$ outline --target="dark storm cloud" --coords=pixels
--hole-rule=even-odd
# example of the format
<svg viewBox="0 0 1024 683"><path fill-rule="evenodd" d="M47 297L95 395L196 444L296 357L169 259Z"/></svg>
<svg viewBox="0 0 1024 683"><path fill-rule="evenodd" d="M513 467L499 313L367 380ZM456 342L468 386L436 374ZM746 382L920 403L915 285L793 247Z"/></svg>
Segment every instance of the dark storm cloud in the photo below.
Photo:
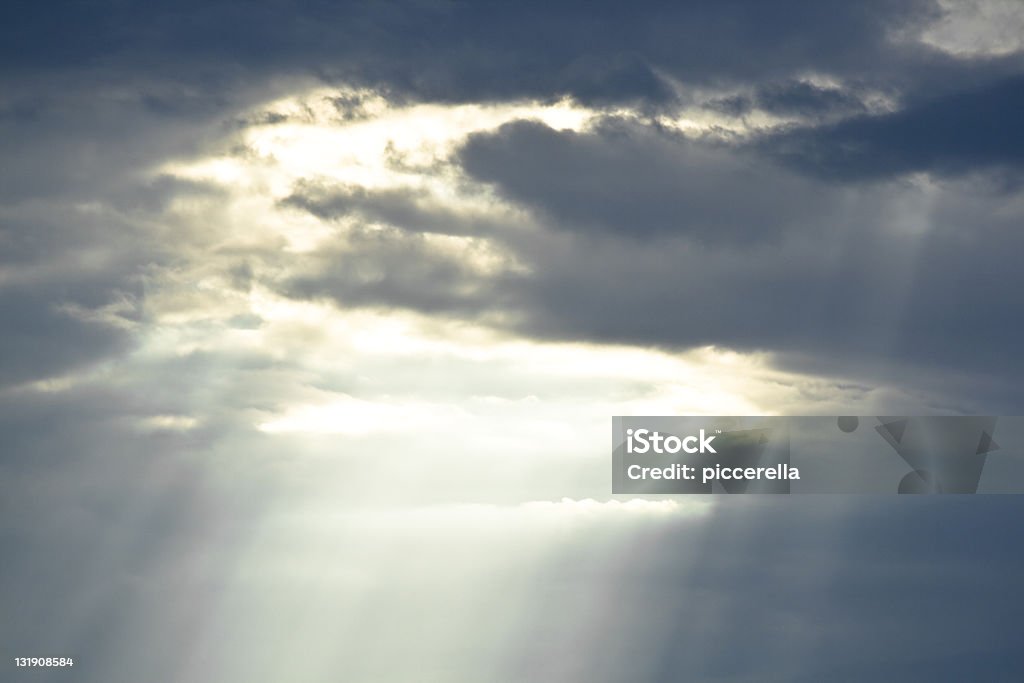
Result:
<svg viewBox="0 0 1024 683"><path fill-rule="evenodd" d="M739 95L712 100L705 106L733 116L741 116L756 110L778 115L793 115L813 117L835 114L847 115L864 112L866 108L862 94L853 89L847 88L819 86L809 82L793 80L759 85L751 96Z"/></svg>
<svg viewBox="0 0 1024 683"><path fill-rule="evenodd" d="M763 140L762 146L767 153L811 176L850 180L886 178L913 172L924 172L942 175L958 175L986 169L1011 169L1018 175L1024 166L1024 132L1018 122L1024 109L1024 77L1019 76L917 104L890 114L852 118L833 125L797 130Z"/></svg>
<svg viewBox="0 0 1024 683"><path fill-rule="evenodd" d="M48 78L30 73L0 74L6 91L0 96L0 108L8 113L0 116L0 151L5 161L0 171L0 200L11 203L47 196L87 200L103 196L113 188L125 189L125 184L139 185L141 173L158 163L187 157L209 147L230 132L222 120L226 112L246 104L253 95L242 86L227 94L210 84L189 82L155 73L150 79L124 67L52 73Z"/></svg>
<svg viewBox="0 0 1024 683"><path fill-rule="evenodd" d="M777 246L748 245L730 252L697 247L685 240L666 240L636 248L612 242L533 251L523 259L534 267L533 276L522 283L532 333L675 347L721 344L731 347L786 352L817 352L827 359L818 370L840 370L842 358L874 359L966 371L981 371L999 377L1018 365L1024 310L1015 292L1024 285L1019 265L1024 239L1017 227L1024 218L1002 194L974 183L945 189L953 196L928 217L928 231L915 235L904 231L900 199L877 189L841 198L823 215L816 231L808 230ZM1010 213L1003 217L992 216L986 202L1001 204ZM984 193L978 200L963 198L973 192Z"/></svg>
<svg viewBox="0 0 1024 683"><path fill-rule="evenodd" d="M784 233L822 219L834 192L828 188L783 172L754 158L740 155L723 143L701 142L649 127L612 121L585 133L554 130L540 123L516 122L471 137L458 154L458 161L473 178L494 184L498 192L537 211L550 227L582 233L593 232L640 238L673 234L690 236L703 243L733 243L777 241Z"/></svg>
<svg viewBox="0 0 1024 683"><path fill-rule="evenodd" d="M3 15L0 54L5 62L38 68L117 64L130 71L171 61L199 76L216 71L254 72L299 70L386 86L426 98L463 99L571 94L590 102L640 99L658 103L674 96L659 72L687 82L744 81L786 76L805 70L848 73L885 66L885 81L908 65L932 61L928 50L895 44L890 38L894 31L939 16L935 4L924 0L871 0L855 3L833 0L811 3L789 0L769 4L752 0L706 2L625 4L614 1L533 3L423 1L327 3L298 0L243 4L223 2L60 3L43 6L24 2L7 3Z"/></svg>

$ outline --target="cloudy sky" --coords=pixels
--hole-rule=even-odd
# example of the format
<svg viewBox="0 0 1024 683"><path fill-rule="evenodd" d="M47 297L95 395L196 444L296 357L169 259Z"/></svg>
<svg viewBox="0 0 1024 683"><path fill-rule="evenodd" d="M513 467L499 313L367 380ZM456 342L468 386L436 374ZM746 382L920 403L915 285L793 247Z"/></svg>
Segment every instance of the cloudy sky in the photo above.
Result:
<svg viewBox="0 0 1024 683"><path fill-rule="evenodd" d="M1024 607L1015 497L910 501L851 497L762 500L631 499L610 494L610 416L662 414L1021 414L1024 331L1024 8L1018 0L722 0L682 3L390 1L10 2L0 9L0 244L0 642L5 680L110 682L337 681L1019 681L1024 662L1015 645ZM15 670L17 656L74 656L73 670Z"/></svg>

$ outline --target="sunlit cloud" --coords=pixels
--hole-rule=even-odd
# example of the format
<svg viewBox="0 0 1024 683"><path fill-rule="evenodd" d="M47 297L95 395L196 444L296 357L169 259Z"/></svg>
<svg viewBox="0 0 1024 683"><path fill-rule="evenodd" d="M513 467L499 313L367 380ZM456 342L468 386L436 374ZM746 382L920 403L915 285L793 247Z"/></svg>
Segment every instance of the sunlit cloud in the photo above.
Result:
<svg viewBox="0 0 1024 683"><path fill-rule="evenodd" d="M395 187L435 189L453 180L438 168L458 143L474 132L496 128L505 122L522 119L538 120L559 129L579 130L600 113L563 101L552 104L524 103L449 106L432 104L394 105L379 95L365 94L373 106L359 108L357 116L351 116L344 104L333 104L345 100L346 92L333 89L315 91L270 103L264 109L274 122L246 127L240 139L247 154L166 165L160 171L188 178L213 181L230 186L264 189L277 199L286 195L297 178L326 177L339 184L351 184L374 189Z"/></svg>
<svg viewBox="0 0 1024 683"><path fill-rule="evenodd" d="M398 432L421 431L428 425L444 429L450 420L444 420L459 409L413 403L391 402L374 402L356 399L350 396L338 396L323 404L302 406L291 410L281 417L258 425L260 430L271 433L297 432L323 434L335 433L354 435L362 435L384 431Z"/></svg>
<svg viewBox="0 0 1024 683"><path fill-rule="evenodd" d="M995 57L1009 55L1024 49L1024 15L1021 11L1020 3L1014 0L940 0L941 16L920 30L919 38L924 44L955 55L975 57Z"/></svg>

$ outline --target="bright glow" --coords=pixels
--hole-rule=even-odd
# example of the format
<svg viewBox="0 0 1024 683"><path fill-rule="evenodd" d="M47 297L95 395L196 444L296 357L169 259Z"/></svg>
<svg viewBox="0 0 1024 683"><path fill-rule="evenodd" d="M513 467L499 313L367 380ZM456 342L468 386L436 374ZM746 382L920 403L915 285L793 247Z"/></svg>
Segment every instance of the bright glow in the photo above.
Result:
<svg viewBox="0 0 1024 683"><path fill-rule="evenodd" d="M197 426L199 422L196 418L188 416L178 415L154 415L138 421L138 427L143 431L149 432L172 431L187 431Z"/></svg>
<svg viewBox="0 0 1024 683"><path fill-rule="evenodd" d="M400 432L442 426L459 413L458 408L417 403L375 402L357 399L346 395L341 395L327 403L319 405L303 405L290 410L282 417L260 424L258 429L270 433L304 432L302 433L362 435L380 432Z"/></svg>
<svg viewBox="0 0 1024 683"><path fill-rule="evenodd" d="M242 118L254 122L239 133L241 153L164 166L159 172L220 184L226 194L208 202L171 204L192 258L152 272L147 282L148 325L135 358L147 362L198 355L228 357L240 353L273 360L277 369L252 380L275 401L249 413L252 426L275 439L310 439L323 434L339 439L376 440L373 447L418 451L458 433L460 448L497 457L531 451L587 457L604 456L608 418L617 414L758 414L786 412L806 399L800 388L805 379L774 370L768 357L709 348L676 353L617 345L543 341L517 336L500 311L467 319L443 312L420 313L399 308L345 307L344 302L288 298L280 293L281 284L327 269L360 284L387 283L396 262L416 266L420 260L459 275L448 286L465 297L493 278L528 272L508 243L485 230L475 234L440 234L346 214L326 219L282 202L301 186L371 193L383 190L403 192L415 211L494 230L541 232L524 212L463 175L449 156L469 135L528 117L556 128L583 131L602 114L636 118L635 111L596 111L571 103L512 102L483 105L396 104L369 90L320 89L268 103ZM679 129L698 134L721 129L722 116L696 110L668 117ZM188 426L158 415L147 422L152 427L183 429ZM246 273L243 287L236 278L240 267Z"/></svg>

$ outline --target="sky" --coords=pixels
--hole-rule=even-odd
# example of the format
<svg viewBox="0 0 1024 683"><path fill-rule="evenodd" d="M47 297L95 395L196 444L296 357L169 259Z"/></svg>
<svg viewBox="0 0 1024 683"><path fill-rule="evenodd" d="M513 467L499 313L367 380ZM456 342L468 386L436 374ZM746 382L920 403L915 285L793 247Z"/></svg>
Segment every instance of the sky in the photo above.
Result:
<svg viewBox="0 0 1024 683"><path fill-rule="evenodd" d="M5 680L167 683L317 681L1019 681L1024 662L1014 635L1024 610L1017 496L728 498L612 496L609 441L612 415L1014 415L1023 413L1024 277L1024 7L1016 0L940 0L472 3L455 0L9 2L0 9L0 634ZM15 669L13 657L73 656L73 669Z"/></svg>

